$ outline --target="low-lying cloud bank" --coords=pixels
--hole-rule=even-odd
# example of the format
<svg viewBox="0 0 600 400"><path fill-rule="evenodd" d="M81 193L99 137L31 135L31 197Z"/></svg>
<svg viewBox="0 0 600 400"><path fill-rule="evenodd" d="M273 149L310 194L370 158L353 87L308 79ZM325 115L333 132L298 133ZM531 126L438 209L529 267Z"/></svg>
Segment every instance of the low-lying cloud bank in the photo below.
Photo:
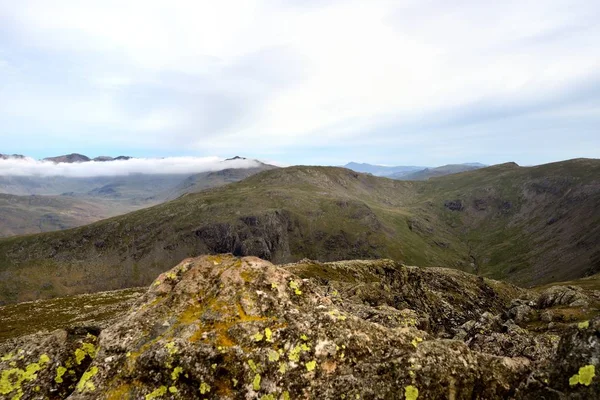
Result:
<svg viewBox="0 0 600 400"><path fill-rule="evenodd" d="M97 162L93 161L78 163L54 163L50 161L43 161L30 158L17 159L11 158L4 160L0 159L0 176L55 176L78 177L121 176L133 174L190 174L234 168L251 168L260 166L260 161L248 159L236 159L226 160L216 157L169 157L165 158L138 158L106 162Z"/></svg>

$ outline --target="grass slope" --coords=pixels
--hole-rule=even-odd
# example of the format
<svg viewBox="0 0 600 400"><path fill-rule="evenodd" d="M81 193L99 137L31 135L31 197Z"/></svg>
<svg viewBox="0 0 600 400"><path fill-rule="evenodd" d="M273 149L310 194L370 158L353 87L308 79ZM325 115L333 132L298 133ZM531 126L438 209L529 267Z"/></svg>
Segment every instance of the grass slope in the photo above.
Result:
<svg viewBox="0 0 600 400"><path fill-rule="evenodd" d="M139 286L149 283L156 275L187 257L201 254L230 252L239 255L254 255L280 263L309 258L325 261L362 258L391 258L413 265L450 267L527 285L579 278L600 269L599 242L600 162L596 160L572 160L566 162L528 168L507 164L420 182L400 181L366 175L340 168L326 167L293 167L262 172L237 183L184 196L170 202L72 230L0 240L0 301L12 302L94 291Z"/></svg>

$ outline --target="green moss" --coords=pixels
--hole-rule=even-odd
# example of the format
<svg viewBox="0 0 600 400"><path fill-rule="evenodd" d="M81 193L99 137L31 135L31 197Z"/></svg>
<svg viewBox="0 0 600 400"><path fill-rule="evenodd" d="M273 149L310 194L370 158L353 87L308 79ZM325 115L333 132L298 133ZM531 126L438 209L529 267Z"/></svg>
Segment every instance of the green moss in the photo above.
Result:
<svg viewBox="0 0 600 400"><path fill-rule="evenodd" d="M570 386L574 386L578 384L581 384L586 386L590 385L595 375L595 365L587 365L580 368L578 374L573 375L569 380Z"/></svg>
<svg viewBox="0 0 600 400"><path fill-rule="evenodd" d="M77 389L81 394L81 392L90 391L95 391L95 385L90 381L92 377L96 375L98 372L98 367L94 366L84 373L79 382L77 385Z"/></svg>
<svg viewBox="0 0 600 400"><path fill-rule="evenodd" d="M419 392L417 388L411 385L405 387L405 399L408 400L415 400L418 398Z"/></svg>
<svg viewBox="0 0 600 400"><path fill-rule="evenodd" d="M275 396L272 394L265 394L267 395L263 395L260 399L261 400L275 400Z"/></svg>
<svg viewBox="0 0 600 400"><path fill-rule="evenodd" d="M284 391L282 394L282 400L290 400L290 395L288 391Z"/></svg>

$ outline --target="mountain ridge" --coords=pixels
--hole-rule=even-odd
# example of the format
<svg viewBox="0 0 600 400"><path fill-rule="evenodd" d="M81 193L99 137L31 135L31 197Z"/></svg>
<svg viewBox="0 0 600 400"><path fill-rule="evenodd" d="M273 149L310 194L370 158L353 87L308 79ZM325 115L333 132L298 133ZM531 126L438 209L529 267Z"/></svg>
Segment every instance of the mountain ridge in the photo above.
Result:
<svg viewBox="0 0 600 400"><path fill-rule="evenodd" d="M526 285L573 279L600 271L600 254L595 250L600 240L598 205L600 201L600 160L583 159L534 167L523 167L507 164L424 181L399 181L362 174L342 168L299 166L261 172L240 182L183 196L170 202L72 230L0 240L0 300L10 302L68 294L143 285L176 260L199 254L230 252L240 256L255 255L277 262L289 262L307 257L327 261L355 258L391 258L415 265L450 267ZM66 272L74 268L80 270L86 280L70 277ZM16 286L32 289L15 291Z"/></svg>

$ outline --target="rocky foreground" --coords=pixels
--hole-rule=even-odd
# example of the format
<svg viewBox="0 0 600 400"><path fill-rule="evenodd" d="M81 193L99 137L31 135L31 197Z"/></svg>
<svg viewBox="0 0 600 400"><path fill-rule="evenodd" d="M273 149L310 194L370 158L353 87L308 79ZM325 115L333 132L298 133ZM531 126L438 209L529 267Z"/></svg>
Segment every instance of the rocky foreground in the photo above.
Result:
<svg viewBox="0 0 600 400"><path fill-rule="evenodd" d="M411 268L388 260L321 263L307 261L279 267L255 257L238 258L226 255L188 259L159 277L129 310L108 324L76 326L10 339L0 345L0 399L265 399L481 399L510 398L525 399L600 398L600 379L596 371L600 365L600 320L598 313L600 293L559 285L537 293L453 270Z"/></svg>

